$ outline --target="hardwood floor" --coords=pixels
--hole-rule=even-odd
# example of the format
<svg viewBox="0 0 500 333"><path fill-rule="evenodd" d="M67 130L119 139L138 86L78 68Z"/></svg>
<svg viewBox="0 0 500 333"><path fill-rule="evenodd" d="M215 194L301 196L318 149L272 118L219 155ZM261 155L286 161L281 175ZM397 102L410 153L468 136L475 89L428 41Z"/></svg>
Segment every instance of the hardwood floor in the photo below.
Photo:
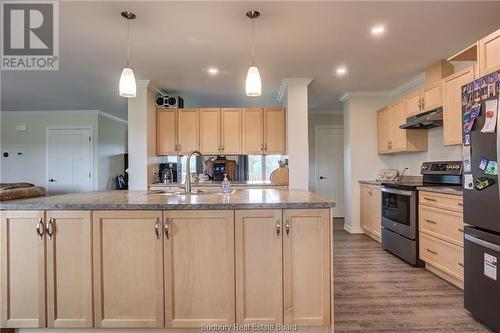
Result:
<svg viewBox="0 0 500 333"><path fill-rule="evenodd" d="M457 288L422 268L414 268L381 248L380 244L364 235L352 235L343 230L343 219L334 219L334 280L335 332L447 332L490 332L487 328L473 318L463 307L463 292Z"/></svg>

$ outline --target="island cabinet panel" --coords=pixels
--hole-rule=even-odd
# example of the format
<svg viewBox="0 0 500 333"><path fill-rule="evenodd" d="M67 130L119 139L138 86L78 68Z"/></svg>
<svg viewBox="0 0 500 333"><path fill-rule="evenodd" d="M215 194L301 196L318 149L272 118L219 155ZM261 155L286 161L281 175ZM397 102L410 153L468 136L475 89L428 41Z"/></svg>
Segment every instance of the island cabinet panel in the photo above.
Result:
<svg viewBox="0 0 500 333"><path fill-rule="evenodd" d="M236 109L225 108L221 110L222 126L222 144L221 149L224 154L239 154L242 152L243 142L242 128L243 124L243 110L238 108Z"/></svg>
<svg viewBox="0 0 500 333"><path fill-rule="evenodd" d="M164 327L163 260L162 211L93 211L93 220L94 264L95 327Z"/></svg>
<svg viewBox="0 0 500 333"><path fill-rule="evenodd" d="M165 318L167 327L189 327L198 328L203 324L233 324L235 320L235 283L234 260L234 211L228 210L196 210L194 211L164 211L164 242L165 286Z"/></svg>
<svg viewBox="0 0 500 333"><path fill-rule="evenodd" d="M283 293L282 270L282 241L283 237L282 210L241 210L235 212L236 243L236 319L238 324L276 324L283 323Z"/></svg>
<svg viewBox="0 0 500 333"><path fill-rule="evenodd" d="M330 266L331 262L330 251L330 215L328 209L288 209L283 211L284 219L284 316L285 324L295 324L305 326L325 326L330 325L330 312L331 308L330 297Z"/></svg>
<svg viewBox="0 0 500 333"><path fill-rule="evenodd" d="M264 113L263 109L244 109L243 115L243 152L246 154L264 154Z"/></svg>
<svg viewBox="0 0 500 333"><path fill-rule="evenodd" d="M92 256L91 211L47 211L46 216L47 270L47 327L93 327L92 269Z"/></svg>
<svg viewBox="0 0 500 333"><path fill-rule="evenodd" d="M221 131L221 110L218 108L206 108L204 109L200 109L200 151L204 154L221 154L221 141L220 137Z"/></svg>
<svg viewBox="0 0 500 333"><path fill-rule="evenodd" d="M27 328L46 327L45 270L45 240L43 236L44 228L44 211L0 211L0 264L1 268L0 277L0 299L1 303L0 322L0 327ZM37 226L42 235L37 234Z"/></svg>

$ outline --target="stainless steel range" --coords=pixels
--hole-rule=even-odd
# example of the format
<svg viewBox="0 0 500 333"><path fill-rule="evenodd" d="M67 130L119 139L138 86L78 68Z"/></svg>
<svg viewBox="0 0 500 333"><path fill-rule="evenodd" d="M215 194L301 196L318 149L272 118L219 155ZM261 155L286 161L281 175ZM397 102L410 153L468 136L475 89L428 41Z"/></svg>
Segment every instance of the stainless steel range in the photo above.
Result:
<svg viewBox="0 0 500 333"><path fill-rule="evenodd" d="M382 198L381 202L382 206L382 247L403 259L412 265L417 266L422 264L418 257L418 187L435 186L461 186L462 161L444 161L442 162L424 162L421 167L422 181L416 182L407 182L403 181L382 183Z"/></svg>

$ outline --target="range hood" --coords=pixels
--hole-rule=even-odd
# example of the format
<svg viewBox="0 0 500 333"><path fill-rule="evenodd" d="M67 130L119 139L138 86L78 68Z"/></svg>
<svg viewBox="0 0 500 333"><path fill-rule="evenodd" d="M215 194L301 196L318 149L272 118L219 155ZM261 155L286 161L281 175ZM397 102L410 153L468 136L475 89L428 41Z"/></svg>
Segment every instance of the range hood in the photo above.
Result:
<svg viewBox="0 0 500 333"><path fill-rule="evenodd" d="M441 106L440 108L430 111L418 114L414 116L409 117L406 119L406 123L400 126L401 129L426 129L443 126L443 109Z"/></svg>

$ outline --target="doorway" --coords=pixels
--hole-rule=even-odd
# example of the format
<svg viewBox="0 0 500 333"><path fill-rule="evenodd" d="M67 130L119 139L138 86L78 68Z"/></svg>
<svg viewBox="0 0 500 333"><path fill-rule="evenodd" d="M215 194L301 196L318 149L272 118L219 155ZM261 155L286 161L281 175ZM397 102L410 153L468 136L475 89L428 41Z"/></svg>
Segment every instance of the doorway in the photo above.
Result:
<svg viewBox="0 0 500 333"><path fill-rule="evenodd" d="M316 143L316 189L319 194L336 202L336 206L333 210L333 217L344 217L344 136L344 131L342 127L334 126L319 125L315 127Z"/></svg>
<svg viewBox="0 0 500 333"><path fill-rule="evenodd" d="M49 194L56 194L78 192L87 192L93 190L93 142L92 135L93 131L91 127L85 128L47 128L47 178L46 187Z"/></svg>

